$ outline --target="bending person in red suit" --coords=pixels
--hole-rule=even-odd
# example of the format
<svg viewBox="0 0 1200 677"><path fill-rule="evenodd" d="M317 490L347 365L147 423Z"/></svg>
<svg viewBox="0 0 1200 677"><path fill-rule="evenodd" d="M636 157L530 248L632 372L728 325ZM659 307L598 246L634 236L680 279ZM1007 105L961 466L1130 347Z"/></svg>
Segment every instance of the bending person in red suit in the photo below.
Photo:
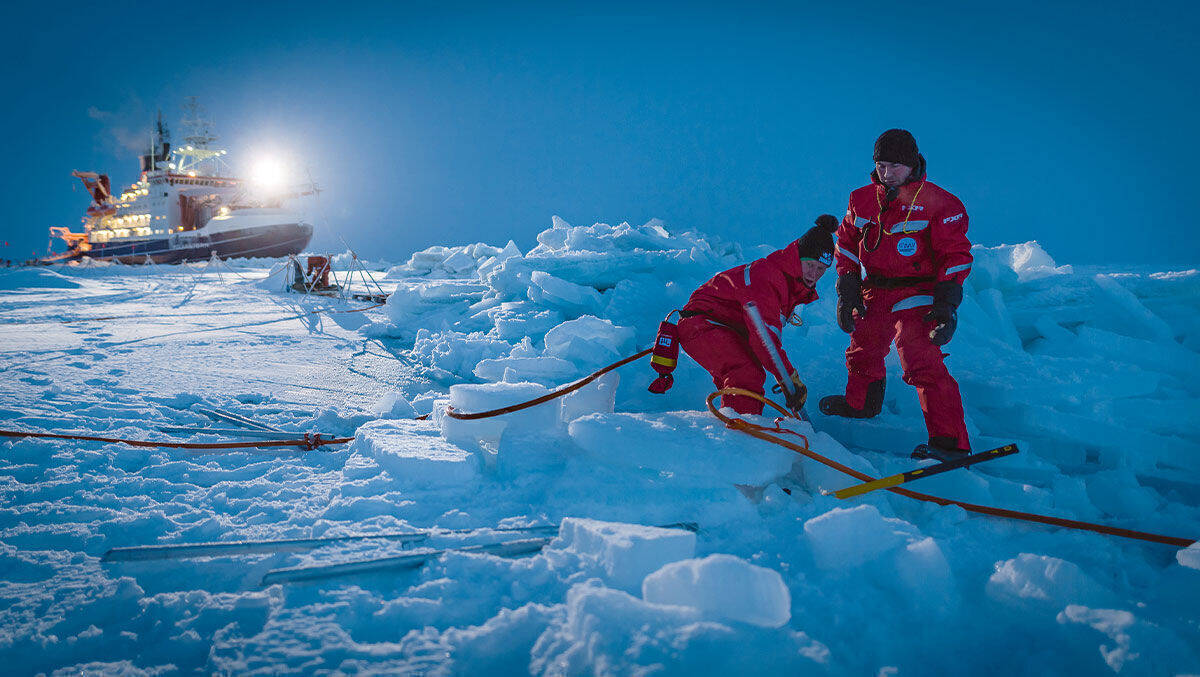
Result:
<svg viewBox="0 0 1200 677"><path fill-rule="evenodd" d="M942 458L955 458L969 453L970 446L958 384L947 371L941 349L953 336L957 322L956 310L963 298L962 285L972 266L971 245L967 237L968 217L960 199L926 179L926 164L911 133L896 128L883 133L875 143L871 183L852 192L847 212L837 232L838 325L851 336L846 355L848 376L845 394L823 397L819 406L823 414L865 419L880 414L883 402L886 356L895 341L905 382L916 388L927 427L929 443L917 449Z"/></svg>
<svg viewBox="0 0 1200 677"><path fill-rule="evenodd" d="M762 395L767 372L772 374L785 394L788 407L798 412L803 408L807 391L783 349L780 333L798 305L814 302L818 297L814 286L833 260L833 234L837 227L837 218L823 214L801 238L761 259L719 273L695 291L680 312L681 319L678 326L680 347L710 373L717 388L740 388ZM743 395L722 395L722 405L744 414L762 414L763 402Z"/></svg>

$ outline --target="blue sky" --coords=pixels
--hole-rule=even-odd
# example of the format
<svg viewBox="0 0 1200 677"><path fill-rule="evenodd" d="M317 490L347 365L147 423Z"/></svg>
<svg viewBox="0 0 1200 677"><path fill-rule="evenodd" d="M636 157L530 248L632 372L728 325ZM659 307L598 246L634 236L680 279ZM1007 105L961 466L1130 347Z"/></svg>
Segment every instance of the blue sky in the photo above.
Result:
<svg viewBox="0 0 1200 677"><path fill-rule="evenodd" d="M180 105L186 96L199 96L238 167L272 154L309 168L323 188L317 247L341 250L338 234L365 256L401 260L426 245L514 241L526 251L554 213L577 225L662 218L669 227L696 229L752 244L782 245L801 234L819 212L844 213L848 192L866 182L874 136L892 126L913 130L930 167L930 179L956 193L968 207L973 242L990 245L1038 240L1059 263L1141 263L1194 267L1200 263L1200 240L1192 166L1200 154L1196 124L1200 70L1192 42L1200 30L1200 11L1191 3L1008 2L969 10L950 2L884 3L862 1L845 8L831 3L486 4L472 3L271 3L203 9L185 3L60 5L9 12L0 49L6 63L4 121L11 174L0 188L10 212L0 229L10 259L45 249L48 225L77 225L88 198L74 186L71 169L108 171L118 185L136 179L136 158L129 139L141 139L159 108L180 138Z"/></svg>

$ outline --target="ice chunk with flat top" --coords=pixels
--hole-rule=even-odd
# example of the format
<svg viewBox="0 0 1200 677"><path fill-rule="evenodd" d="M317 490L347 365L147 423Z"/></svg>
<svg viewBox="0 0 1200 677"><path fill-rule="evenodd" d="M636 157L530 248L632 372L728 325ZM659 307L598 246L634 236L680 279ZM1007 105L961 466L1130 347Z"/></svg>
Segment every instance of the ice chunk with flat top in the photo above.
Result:
<svg viewBox="0 0 1200 677"><path fill-rule="evenodd" d="M457 274L462 274L477 267L477 261L466 251L460 249L452 253L443 260L440 265L448 271Z"/></svg>
<svg viewBox="0 0 1200 677"><path fill-rule="evenodd" d="M435 419L440 426L444 437L451 442L498 442L501 433L507 436L516 435L543 435L549 433L556 433L559 425L559 402L553 401L496 417L471 420L455 419L435 409ZM449 404L455 411L462 413L478 413L524 403L549 393L550 389L535 383L521 382L517 383L462 384L451 385Z"/></svg>
<svg viewBox="0 0 1200 677"><path fill-rule="evenodd" d="M1009 257L1009 263L1012 269L1017 273L1019 281L1024 282L1056 275L1069 274L1073 272L1071 266L1057 266L1053 258L1035 241L1032 241L1012 246Z"/></svg>
<svg viewBox="0 0 1200 677"><path fill-rule="evenodd" d="M563 397L561 401L560 418L565 424L582 416L594 413L612 413L615 408L617 388L620 382L620 375L615 372L609 372L596 380Z"/></svg>
<svg viewBox="0 0 1200 677"><path fill-rule="evenodd" d="M693 607L653 604L628 594L587 581L576 584L568 590L563 612L554 617L530 650L525 650L525 663L513 669L537 675L581 675L602 674L625 675L717 675L746 673L749 662L760 672L787 675L821 674L831 658L828 647L804 633L786 628L775 630L745 625L731 625L707 619Z"/></svg>
<svg viewBox="0 0 1200 677"><path fill-rule="evenodd" d="M466 333L454 331L431 332L423 328L417 331L411 354L430 366L458 375L472 374L473 369L481 360L498 358L511 353L512 345L505 341L494 339L481 332Z"/></svg>
<svg viewBox="0 0 1200 677"><path fill-rule="evenodd" d="M561 523L559 534L549 547L553 550L567 550L598 567L610 586L635 593L641 589L643 579L649 574L672 562L694 557L696 538L693 532L682 529L672 529L578 518L564 518Z"/></svg>
<svg viewBox="0 0 1200 677"><path fill-rule="evenodd" d="M948 617L954 614L960 603L951 569L941 548L933 538L923 537L914 525L899 519L884 517L874 505L863 504L850 509L836 508L805 523L804 530L815 561L820 568L835 573L861 577L887 588L902 599L905 606L935 617Z"/></svg>
<svg viewBox="0 0 1200 677"><path fill-rule="evenodd" d="M530 275L531 284L528 289L528 297L533 302L570 313L597 313L601 303L601 295L594 288L567 281L543 271L535 270Z"/></svg>
<svg viewBox="0 0 1200 677"><path fill-rule="evenodd" d="M811 546L815 560L821 568L832 570L860 565L904 544L909 540L913 532L912 525L898 519L884 517L874 505L864 504L851 508L837 508L807 521L804 525L804 532Z"/></svg>
<svg viewBox="0 0 1200 677"><path fill-rule="evenodd" d="M645 468L657 471L662 479L673 483L697 483L728 487L733 484L763 485L788 473L797 457L791 450L774 445L767 445L754 438L728 430L717 420L706 413L694 412L676 412L660 414L635 414L618 412L589 414L570 421L568 432L579 447L597 463Z"/></svg>
<svg viewBox="0 0 1200 677"><path fill-rule="evenodd" d="M1093 280L1097 286L1128 321L1122 323L1123 328L1136 332L1139 338L1146 338L1170 344L1175 344L1174 332L1167 323L1144 305L1135 294L1127 289L1110 275L1094 275Z"/></svg>
<svg viewBox="0 0 1200 677"><path fill-rule="evenodd" d="M1160 506L1160 500L1156 492L1139 484L1135 475L1123 468L1098 472L1089 476L1086 481L1087 493L1093 505L1109 515L1120 515L1127 518L1143 518L1148 516Z"/></svg>
<svg viewBox="0 0 1200 677"><path fill-rule="evenodd" d="M611 321L588 315L564 322L549 330L545 337L545 354L579 364L600 366L617 360L632 352L634 333L633 328L614 325Z"/></svg>
<svg viewBox="0 0 1200 677"><path fill-rule="evenodd" d="M1200 570L1200 542L1192 544L1186 548L1177 552L1176 557L1179 564L1185 567L1193 569Z"/></svg>
<svg viewBox="0 0 1200 677"><path fill-rule="evenodd" d="M494 328L493 333L499 338L507 341L528 339L530 337L541 337L550 329L562 323L566 318L564 314L558 310L544 309L527 300L502 302L484 312L493 322Z"/></svg>
<svg viewBox="0 0 1200 677"><path fill-rule="evenodd" d="M390 391L384 395L372 406L371 412L383 418L402 419L411 419L416 417L416 411L412 404L399 391Z"/></svg>
<svg viewBox="0 0 1200 677"><path fill-rule="evenodd" d="M777 571L754 565L741 558L726 554L715 554L701 559L690 559L669 564L646 577L642 584L642 596L647 602L692 607L701 610L705 616L738 621L764 627L781 627L790 620L791 594Z"/></svg>
<svg viewBox="0 0 1200 677"><path fill-rule="evenodd" d="M528 381L546 385L563 383L572 379L579 372L574 365L564 360L553 357L509 357L481 360L474 370L474 375L488 381Z"/></svg>
<svg viewBox="0 0 1200 677"><path fill-rule="evenodd" d="M1069 603L1103 604L1109 601L1109 593L1077 565L1069 561L1054 557L1022 552L1018 557L996 563L994 572L988 581L986 589L989 597L1006 604L1026 608L1040 605L1060 609Z"/></svg>
<svg viewBox="0 0 1200 677"><path fill-rule="evenodd" d="M881 579L894 581L896 591L906 598L906 604L911 608L920 609L927 613L943 616L954 615L959 603L953 576L948 562L941 548L933 538L926 537L912 540L903 548L895 550L886 567L881 572Z"/></svg>
<svg viewBox="0 0 1200 677"><path fill-rule="evenodd" d="M449 486L466 484L478 476L479 461L475 455L440 438L437 426L429 421L403 420L375 420L357 428L351 450L373 459L400 483L428 486Z"/></svg>

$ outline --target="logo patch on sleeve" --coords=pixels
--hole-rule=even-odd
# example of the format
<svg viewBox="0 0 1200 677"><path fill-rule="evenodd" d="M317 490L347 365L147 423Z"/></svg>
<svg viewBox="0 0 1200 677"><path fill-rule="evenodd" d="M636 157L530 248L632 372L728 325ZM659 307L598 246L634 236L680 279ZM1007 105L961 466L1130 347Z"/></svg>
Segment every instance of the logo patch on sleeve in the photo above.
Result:
<svg viewBox="0 0 1200 677"><path fill-rule="evenodd" d="M958 214L948 217L943 220L943 224L947 224L952 223L961 219L966 213L958 213Z"/></svg>

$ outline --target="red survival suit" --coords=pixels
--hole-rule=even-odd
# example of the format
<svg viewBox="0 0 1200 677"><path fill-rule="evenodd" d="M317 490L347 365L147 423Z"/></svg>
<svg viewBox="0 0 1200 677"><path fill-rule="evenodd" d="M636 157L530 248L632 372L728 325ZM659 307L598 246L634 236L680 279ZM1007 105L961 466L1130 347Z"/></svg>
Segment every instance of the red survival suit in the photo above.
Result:
<svg viewBox="0 0 1200 677"><path fill-rule="evenodd" d="M901 186L892 200L885 204L887 188L872 171L872 183L851 193L848 210L837 232L836 265L839 276L864 270L863 300L868 312L857 320L846 355L848 378L845 395L848 406L863 409L869 384L885 378L885 358L895 340L905 382L916 387L930 437L953 437L963 451L970 449L959 388L944 365L944 353L929 340L932 323L923 319L932 304L935 283L948 280L962 285L972 265L971 244L967 237L968 217L960 199L926 179L923 157L908 183Z"/></svg>
<svg viewBox="0 0 1200 677"><path fill-rule="evenodd" d="M783 326L798 305L810 303L818 298L817 292L803 283L799 246L797 241L763 258L719 273L696 290L680 312L681 320L678 326L680 347L710 373L717 388L738 387L763 395L765 378L764 366L780 381L790 380L795 372L784 351L781 340ZM763 403L750 397L722 395L722 404L744 414L762 414ZM753 302L768 330L767 344L760 340L746 309L747 302ZM777 373L776 363L782 364L785 373Z"/></svg>

